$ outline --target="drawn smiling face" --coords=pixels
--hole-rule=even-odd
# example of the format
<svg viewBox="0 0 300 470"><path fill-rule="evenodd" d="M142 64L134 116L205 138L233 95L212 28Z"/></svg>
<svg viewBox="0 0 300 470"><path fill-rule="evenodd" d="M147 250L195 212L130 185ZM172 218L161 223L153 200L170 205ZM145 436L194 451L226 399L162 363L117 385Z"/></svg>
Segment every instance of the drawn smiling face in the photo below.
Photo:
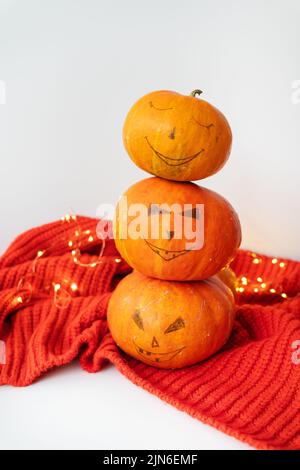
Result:
<svg viewBox="0 0 300 470"><path fill-rule="evenodd" d="M205 150L206 149L201 149L193 155L176 157L167 157L169 156L163 154L153 147L149 140L148 136L145 136L145 139L150 148L157 157L163 162L167 165L175 167L185 165L189 163L196 158L200 157L200 156Z"/></svg>
<svg viewBox="0 0 300 470"><path fill-rule="evenodd" d="M145 243L154 253L160 257L165 261L170 261L174 260L180 256L188 254L192 250L186 248L186 240L182 240L182 248L172 249L172 241L176 234L175 230L171 230L166 232L166 240L161 241L160 245L158 241L151 241L148 239L144 239ZM182 219L182 225L184 225L185 218L189 218L198 221L201 215L200 213L200 209L196 207L196 208L189 209L181 211L180 212L172 216L178 219ZM151 204L148 209L148 217L158 216L160 218L164 217L169 218L171 217L171 213L167 210L163 208L156 204ZM163 222L158 219L156 220L163 225Z"/></svg>
<svg viewBox="0 0 300 470"><path fill-rule="evenodd" d="M123 134L125 146L130 156L137 165L152 174L168 179L183 181L201 179L213 174L221 168L229 156L231 144L231 132L226 118L215 108L207 102L192 96L186 96L168 91L159 91L147 95L140 99L128 113L124 126Z"/></svg>
<svg viewBox="0 0 300 470"><path fill-rule="evenodd" d="M162 331L158 331L155 336L154 334L148 344L142 345L140 341L133 338L133 343L137 353L143 357L143 359L151 362L158 363L164 362L172 360L175 356L183 351L187 346L176 346L174 349L174 345L171 349L168 347L164 348L163 343L163 335L168 335L177 331L185 327L185 321L180 317L179 317L169 324L169 326ZM144 324L141 312L140 310L136 309L132 316L132 319L137 327L144 332Z"/></svg>
<svg viewBox="0 0 300 470"><path fill-rule="evenodd" d="M114 237L117 249L130 266L148 276L169 280L195 280L204 279L212 275L232 260L240 243L241 237L240 225L236 214L228 202L219 195L205 188L186 182L172 182L162 178L152 177L136 183L125 192L117 205L114 221Z"/></svg>
<svg viewBox="0 0 300 470"><path fill-rule="evenodd" d="M178 368L193 364L204 359L217 351L225 342L231 331L235 314L234 299L231 290L216 277L199 282L170 282L143 276L140 272L135 271L123 278L112 294L108 307L107 319L110 331L117 345L127 354L149 365L161 368Z"/></svg>

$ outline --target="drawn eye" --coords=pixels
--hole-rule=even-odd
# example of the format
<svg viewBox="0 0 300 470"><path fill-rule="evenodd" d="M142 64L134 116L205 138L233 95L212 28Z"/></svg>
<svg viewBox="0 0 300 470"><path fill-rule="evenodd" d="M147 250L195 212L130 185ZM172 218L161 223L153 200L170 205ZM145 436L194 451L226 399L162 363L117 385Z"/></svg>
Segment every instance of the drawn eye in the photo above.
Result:
<svg viewBox="0 0 300 470"><path fill-rule="evenodd" d="M151 100L149 103L150 107L155 109L156 110L161 111L165 111L173 109L172 107L162 108L155 106Z"/></svg>
<svg viewBox="0 0 300 470"><path fill-rule="evenodd" d="M168 214L169 212L163 208L155 204L151 204L148 209L148 216L150 216L160 214Z"/></svg>
<svg viewBox="0 0 300 470"><path fill-rule="evenodd" d="M164 332L164 334L167 334L178 330L182 328L185 328L185 324L183 319L180 317L179 317L171 324L169 326Z"/></svg>
<svg viewBox="0 0 300 470"><path fill-rule="evenodd" d="M132 317L134 322L135 322L139 329L144 330L144 327L142 319L140 315L140 310L136 309Z"/></svg>
<svg viewBox="0 0 300 470"><path fill-rule="evenodd" d="M190 217L198 220L200 217L200 213L198 208L192 208L194 209L187 210L181 213L184 217Z"/></svg>
<svg viewBox="0 0 300 470"><path fill-rule="evenodd" d="M212 123L211 123L207 125L205 125L201 123L193 117L192 119L201 127L206 128L208 130L210 130L213 126L214 128L214 124Z"/></svg>

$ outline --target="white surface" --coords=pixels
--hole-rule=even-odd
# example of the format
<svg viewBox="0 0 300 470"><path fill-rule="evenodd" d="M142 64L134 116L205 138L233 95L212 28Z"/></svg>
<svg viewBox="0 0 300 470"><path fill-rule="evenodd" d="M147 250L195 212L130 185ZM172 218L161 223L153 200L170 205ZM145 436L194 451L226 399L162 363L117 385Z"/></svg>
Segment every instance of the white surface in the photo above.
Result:
<svg viewBox="0 0 300 470"><path fill-rule="evenodd" d="M223 170L203 183L226 196L239 212L243 229L243 246L259 251L300 259L299 228L299 150L300 96L299 92L300 67L299 56L300 30L299 26L300 4L298 0L217 0L151 0L102 1L98 0L0 0L0 104L0 128L1 183L0 188L0 252L20 231L60 217L70 210L94 216L99 203L113 203L130 184L147 175L134 166L123 150L121 134L123 119L132 103L146 92L165 88L187 93L196 88L204 90L204 97L222 110L228 118L234 132L234 144L231 158ZM0 392L1 426L1 447L67 447L230 448L243 448L242 444L188 417L132 385L113 369L91 376L72 366L55 373L26 389L3 388Z"/></svg>
<svg viewBox="0 0 300 470"><path fill-rule="evenodd" d="M50 373L41 380L30 387L20 389L3 387L0 394L1 419L0 434L0 449L163 449L250 449L250 447L204 424L181 412L133 384L112 366L97 374L89 374L81 370L78 364L73 364Z"/></svg>

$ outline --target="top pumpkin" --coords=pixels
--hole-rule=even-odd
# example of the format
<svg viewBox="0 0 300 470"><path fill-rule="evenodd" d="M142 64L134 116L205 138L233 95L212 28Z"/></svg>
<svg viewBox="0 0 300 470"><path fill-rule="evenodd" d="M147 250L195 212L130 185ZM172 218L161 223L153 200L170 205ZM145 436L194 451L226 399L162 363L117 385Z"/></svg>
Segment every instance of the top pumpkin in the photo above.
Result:
<svg viewBox="0 0 300 470"><path fill-rule="evenodd" d="M200 90L195 90L189 97L170 91L158 91L147 94L136 102L129 112L126 118L123 131L124 145L132 160L141 168L150 173L163 178L179 181L189 181L203 179L215 173L222 168L229 156L232 142L232 135L230 127L224 115L216 108L204 100L196 98L196 94L201 94Z"/></svg>

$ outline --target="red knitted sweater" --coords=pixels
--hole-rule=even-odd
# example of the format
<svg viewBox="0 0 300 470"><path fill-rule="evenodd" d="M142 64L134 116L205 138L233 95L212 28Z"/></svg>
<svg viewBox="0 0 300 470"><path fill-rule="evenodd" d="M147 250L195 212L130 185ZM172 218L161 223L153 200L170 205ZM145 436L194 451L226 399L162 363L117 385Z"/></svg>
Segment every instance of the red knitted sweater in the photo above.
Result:
<svg viewBox="0 0 300 470"><path fill-rule="evenodd" d="M300 449L300 356L296 348L300 349L300 263L284 260L276 260L241 251L233 263L233 268L241 279L238 310L233 334L223 350L206 361L181 370L160 370L139 362L127 356L116 347L108 330L106 320L106 309L110 294L119 279L131 270L117 253L113 241L107 241L102 259L97 263L97 252L102 242L94 236L97 220L81 217L77 219L83 234L90 234L81 243L81 258L86 263L96 263L93 268L76 264L71 254L70 238L71 224L57 222L33 229L18 237L0 259L0 383L21 386L29 385L43 373L52 368L69 362L78 357L82 368L90 372L98 372L107 359L133 382L196 418L260 449ZM44 254L36 260L38 250L46 250Z"/></svg>

